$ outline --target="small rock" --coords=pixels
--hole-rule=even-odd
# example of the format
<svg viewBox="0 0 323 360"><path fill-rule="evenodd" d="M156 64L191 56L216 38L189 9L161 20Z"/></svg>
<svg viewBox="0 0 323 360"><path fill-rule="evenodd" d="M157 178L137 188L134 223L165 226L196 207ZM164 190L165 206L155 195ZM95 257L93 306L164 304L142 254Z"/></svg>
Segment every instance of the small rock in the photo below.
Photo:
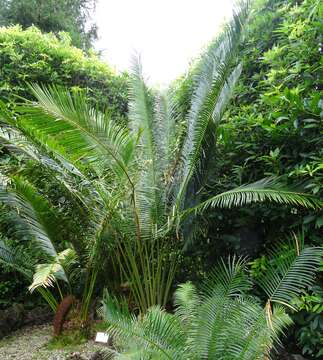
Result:
<svg viewBox="0 0 323 360"><path fill-rule="evenodd" d="M95 354L94 352L90 358L90 360L104 360L104 359L103 355L101 351L96 351Z"/></svg>
<svg viewBox="0 0 323 360"><path fill-rule="evenodd" d="M81 354L80 352L75 352L71 354L67 357L67 360L86 360Z"/></svg>
<svg viewBox="0 0 323 360"><path fill-rule="evenodd" d="M13 304L10 308L0 311L0 339L11 332L12 331L17 329L22 326L24 313L24 308L22 304Z"/></svg>
<svg viewBox="0 0 323 360"><path fill-rule="evenodd" d="M294 354L293 356L292 354L292 359L295 360L306 360L303 356L298 354Z"/></svg>

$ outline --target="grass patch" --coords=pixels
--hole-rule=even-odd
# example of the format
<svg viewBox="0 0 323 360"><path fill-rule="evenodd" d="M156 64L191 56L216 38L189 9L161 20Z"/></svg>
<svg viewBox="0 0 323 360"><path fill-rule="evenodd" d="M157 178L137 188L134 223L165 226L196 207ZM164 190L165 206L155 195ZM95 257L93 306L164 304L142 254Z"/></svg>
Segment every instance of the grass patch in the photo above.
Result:
<svg viewBox="0 0 323 360"><path fill-rule="evenodd" d="M88 338L82 331L78 330L67 330L58 336L52 338L46 346L47 349L50 350L63 349L70 348L87 343L88 339Z"/></svg>
<svg viewBox="0 0 323 360"><path fill-rule="evenodd" d="M100 322L96 322L92 325L92 329L95 333L98 332L105 332L107 329L107 323L103 321L98 321Z"/></svg>

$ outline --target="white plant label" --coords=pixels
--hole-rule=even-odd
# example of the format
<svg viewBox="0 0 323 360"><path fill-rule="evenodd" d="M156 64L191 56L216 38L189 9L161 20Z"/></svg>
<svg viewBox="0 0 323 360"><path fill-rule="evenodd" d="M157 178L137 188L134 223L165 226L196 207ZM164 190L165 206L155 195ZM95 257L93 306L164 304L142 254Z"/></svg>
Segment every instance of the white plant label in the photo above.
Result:
<svg viewBox="0 0 323 360"><path fill-rule="evenodd" d="M97 332L95 340L95 342L106 343L108 343L109 337L109 335L107 333L103 332Z"/></svg>

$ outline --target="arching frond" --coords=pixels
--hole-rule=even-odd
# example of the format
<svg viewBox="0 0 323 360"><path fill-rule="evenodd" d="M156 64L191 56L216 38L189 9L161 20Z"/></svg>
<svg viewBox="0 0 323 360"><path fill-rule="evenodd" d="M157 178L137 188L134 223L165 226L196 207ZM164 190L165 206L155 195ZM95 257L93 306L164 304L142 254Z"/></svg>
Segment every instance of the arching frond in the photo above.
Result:
<svg viewBox="0 0 323 360"><path fill-rule="evenodd" d="M47 88L32 84L31 89L37 99L36 103L23 106L18 110L24 115L18 119L19 126L30 133L56 152L61 153L63 157L67 157L73 163L85 163L92 168L95 173L102 177L106 176L106 172L112 171L119 177L128 177L127 166L132 157L135 142L126 129L112 121L108 114L104 114L88 106L84 93L72 94L65 90L54 86Z"/></svg>
<svg viewBox="0 0 323 360"><path fill-rule="evenodd" d="M307 288L312 285L315 279L315 274L319 267L323 254L323 248L315 247L303 247L302 241L294 234L288 243L285 243L272 251L273 261L269 263L268 268L264 275L258 279L258 283L268 297L268 302L278 303L288 307L293 308L292 301L302 290ZM272 310L269 307L269 312Z"/></svg>
<svg viewBox="0 0 323 360"><path fill-rule="evenodd" d="M32 284L28 288L30 292L32 292L40 287L46 288L49 287L53 287L55 283L59 280L69 283L67 275L68 271L75 262L76 254L74 250L70 249L66 249L55 256L51 263L45 264L38 264L35 271Z"/></svg>
<svg viewBox="0 0 323 360"><path fill-rule="evenodd" d="M198 213L202 212L211 207L225 208L229 208L266 201L281 204L285 204L295 206L300 206L313 209L319 209L323 207L323 202L315 196L280 185L276 179L272 178L266 178L251 184L245 185L239 187L214 196L194 207L184 212L184 217L193 212Z"/></svg>
<svg viewBox="0 0 323 360"><path fill-rule="evenodd" d="M141 359L152 358L174 360L182 360L185 353L185 336L182 330L181 325L177 318L173 315L169 314L157 307L151 307L148 311L142 318L137 319L132 316L122 314L122 312L109 311L106 320L108 324L107 332L111 334L121 341L122 354L114 354L115 359L120 355L120 358L132 359L134 355L136 359L139 353Z"/></svg>
<svg viewBox="0 0 323 360"><path fill-rule="evenodd" d="M42 197L38 195L35 189L28 182L18 177L12 179L12 186L2 183L0 186L0 202L1 202L9 206L15 210L26 225L28 231L32 235L36 245L46 254L50 257L55 257L57 254L53 240L56 239L57 234L57 230L50 218L51 210L49 204Z"/></svg>
<svg viewBox="0 0 323 360"><path fill-rule="evenodd" d="M52 263L50 264L38 264L36 267L35 272L33 276L33 280L32 284L28 287L29 291L32 292L39 287L43 287L45 288L49 287L53 287L56 280L62 280L67 281L63 270L60 264L56 263Z"/></svg>
<svg viewBox="0 0 323 360"><path fill-rule="evenodd" d="M37 139L30 140L25 136L16 128L11 127L4 125L0 125L0 144L13 155L22 156L28 160L32 160L52 171L52 173L56 180L64 187L84 206L89 206L95 200L101 200L92 190L93 199L86 198L81 190L82 186L86 186L89 190L89 180L82 172L66 159L65 159L57 153L51 152L46 154L48 148L45 149L44 145L40 145Z"/></svg>
<svg viewBox="0 0 323 360"><path fill-rule="evenodd" d="M190 337L193 339L196 353L200 359L238 359L244 342L244 335L248 330L246 320L248 319L250 323L262 310L260 306L246 301L240 301L228 298L226 296L216 295L205 300L199 309L198 316L196 320L195 326L191 331Z"/></svg>

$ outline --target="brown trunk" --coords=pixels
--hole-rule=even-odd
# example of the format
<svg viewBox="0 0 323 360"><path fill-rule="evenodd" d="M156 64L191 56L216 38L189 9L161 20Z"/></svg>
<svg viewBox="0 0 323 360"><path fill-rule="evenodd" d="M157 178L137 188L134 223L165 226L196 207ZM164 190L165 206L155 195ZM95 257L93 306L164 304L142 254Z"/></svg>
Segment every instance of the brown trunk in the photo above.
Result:
<svg viewBox="0 0 323 360"><path fill-rule="evenodd" d="M73 295L68 295L62 300L57 309L53 322L54 336L58 336L61 333L63 324L66 316L72 305L75 299Z"/></svg>

